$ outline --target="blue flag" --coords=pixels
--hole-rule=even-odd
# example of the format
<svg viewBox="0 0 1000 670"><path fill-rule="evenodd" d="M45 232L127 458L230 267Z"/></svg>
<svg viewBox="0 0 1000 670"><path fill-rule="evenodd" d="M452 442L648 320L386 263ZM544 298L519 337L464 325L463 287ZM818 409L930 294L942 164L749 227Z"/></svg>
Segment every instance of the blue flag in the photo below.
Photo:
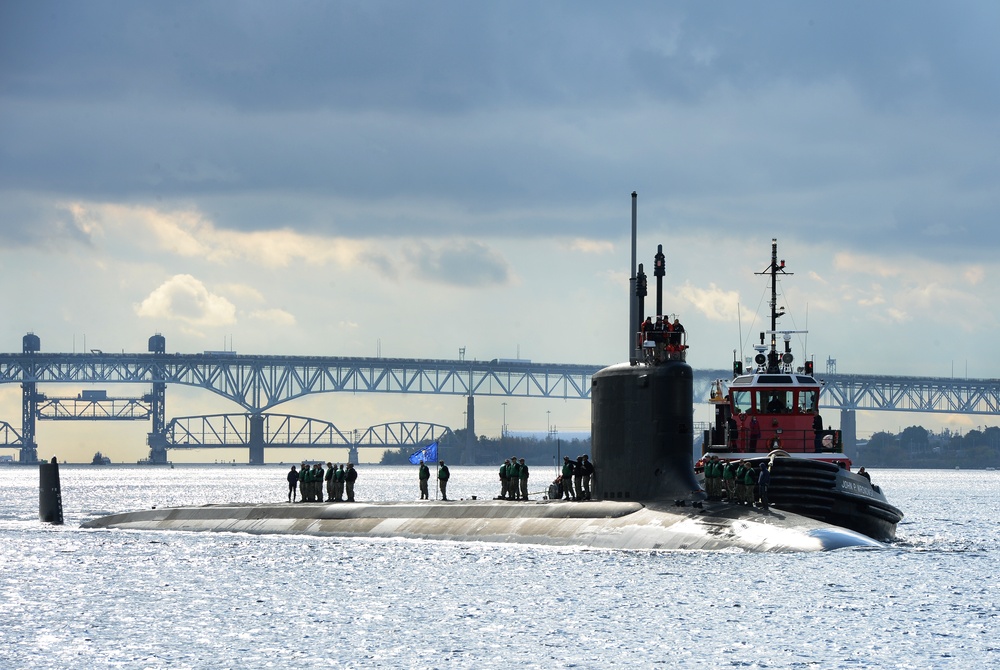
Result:
<svg viewBox="0 0 1000 670"><path fill-rule="evenodd" d="M436 462L438 459L438 442L436 441L409 456L409 462L412 464L418 464L422 461L429 462Z"/></svg>

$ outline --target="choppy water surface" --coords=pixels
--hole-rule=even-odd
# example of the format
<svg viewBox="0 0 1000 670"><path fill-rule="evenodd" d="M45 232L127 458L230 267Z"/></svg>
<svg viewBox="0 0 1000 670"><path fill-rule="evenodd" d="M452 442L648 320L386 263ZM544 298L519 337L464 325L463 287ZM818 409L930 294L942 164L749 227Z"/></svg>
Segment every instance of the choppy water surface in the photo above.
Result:
<svg viewBox="0 0 1000 670"><path fill-rule="evenodd" d="M1000 666L1000 587L994 573L1000 557L1000 531L996 518L1000 472L878 470L873 477L907 515L894 546L883 550L848 550L819 554L775 554L599 551L473 543L81 530L81 521L108 512L167 505L285 499L284 466L82 467L61 468L66 525L54 527L37 522L38 476L36 468L0 467L0 668L263 668L316 667L492 668L507 667L974 668ZM360 500L416 499L416 469L364 466L357 486ZM454 468L449 497L493 497L494 468ZM538 467L532 477L547 482L548 474Z"/></svg>

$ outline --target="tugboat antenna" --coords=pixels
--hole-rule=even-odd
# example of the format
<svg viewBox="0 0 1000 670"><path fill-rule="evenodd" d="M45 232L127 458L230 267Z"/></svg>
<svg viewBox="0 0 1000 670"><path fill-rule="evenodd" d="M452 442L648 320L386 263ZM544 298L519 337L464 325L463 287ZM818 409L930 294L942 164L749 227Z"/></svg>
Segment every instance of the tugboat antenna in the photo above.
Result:
<svg viewBox="0 0 1000 670"><path fill-rule="evenodd" d="M763 275L769 274L771 278L771 292L770 309L771 313L770 344L770 356L768 356L768 372L772 372L771 368L772 364L777 365L777 345L776 338L778 317L784 314L784 312L778 313L776 294L776 277L778 273L785 275L789 275L794 274L785 272L785 264L784 260L778 261L777 252L777 243L776 238L772 238L772 253L770 266L765 271L754 274ZM773 372L777 372L776 368Z"/></svg>

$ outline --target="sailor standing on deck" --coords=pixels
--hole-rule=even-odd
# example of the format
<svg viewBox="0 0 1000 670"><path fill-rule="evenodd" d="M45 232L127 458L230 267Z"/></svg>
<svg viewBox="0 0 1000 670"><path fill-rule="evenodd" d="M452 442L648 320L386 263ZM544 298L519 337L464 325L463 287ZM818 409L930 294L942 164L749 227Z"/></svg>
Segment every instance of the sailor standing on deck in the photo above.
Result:
<svg viewBox="0 0 1000 670"><path fill-rule="evenodd" d="M430 475L429 469L423 460L421 460L419 470L420 500L429 499L428 486L428 482Z"/></svg>
<svg viewBox="0 0 1000 670"><path fill-rule="evenodd" d="M753 463L747 463L744 478L744 483L745 487L744 492L746 504L752 507L755 503L755 487L758 477L753 465Z"/></svg>
<svg viewBox="0 0 1000 670"><path fill-rule="evenodd" d="M561 474L562 476L562 488L565 500L571 500L574 496L572 483L573 473L573 465L568 456L564 456L564 461Z"/></svg>
<svg viewBox="0 0 1000 670"><path fill-rule="evenodd" d="M287 475L288 487L288 502L295 502L299 475L294 465L292 465L291 469Z"/></svg>
<svg viewBox="0 0 1000 670"><path fill-rule="evenodd" d="M591 488L593 477L595 470L594 465L589 461L589 456L585 454L582 456L583 474L582 480L583 490L582 497L587 500L591 500Z"/></svg>
<svg viewBox="0 0 1000 670"><path fill-rule="evenodd" d="M443 460L439 461L438 476L439 484L439 488L442 495L442 500L447 501L447 486L450 475L450 471Z"/></svg>
<svg viewBox="0 0 1000 670"><path fill-rule="evenodd" d="M528 500L528 489L529 469L522 457L519 461L519 473L520 499L525 501Z"/></svg>
<svg viewBox="0 0 1000 670"><path fill-rule="evenodd" d="M712 455L705 461L703 471L705 479L705 483L706 491L710 499L716 499L720 498L721 486L720 487L721 477L721 471L719 468L718 456Z"/></svg>
<svg viewBox="0 0 1000 670"><path fill-rule="evenodd" d="M748 467L745 461L740 460L735 471L734 485L735 489L735 496L733 502L742 503L746 500L746 489L745 480Z"/></svg>
<svg viewBox="0 0 1000 670"><path fill-rule="evenodd" d="M727 502L736 502L735 467L731 461L726 461L722 471L722 481L725 489Z"/></svg>
<svg viewBox="0 0 1000 670"><path fill-rule="evenodd" d="M312 488L312 502L323 502L323 492L324 470L321 463L317 463L313 465Z"/></svg>
<svg viewBox="0 0 1000 670"><path fill-rule="evenodd" d="M346 474L343 464L338 464L338 468L335 477L335 499L338 503L343 501L343 496L346 479Z"/></svg>
<svg viewBox="0 0 1000 670"><path fill-rule="evenodd" d="M584 473L583 464L583 455L577 457L576 463L574 466L573 479L574 489L576 494L574 499L578 501L583 500L583 491L582 482Z"/></svg>
<svg viewBox="0 0 1000 670"><path fill-rule="evenodd" d="M768 490L770 479L768 463L764 461L761 465L758 481L759 494L761 506L765 510L769 509Z"/></svg>
<svg viewBox="0 0 1000 670"><path fill-rule="evenodd" d="M325 476L326 490L326 502L333 502L334 494L333 495L334 485L334 470L332 462L328 462Z"/></svg>
<svg viewBox="0 0 1000 670"><path fill-rule="evenodd" d="M510 459L506 459L499 469L499 477L501 485L501 491L499 499L505 499L508 497L510 482L508 475L508 471L510 464Z"/></svg>
<svg viewBox="0 0 1000 670"><path fill-rule="evenodd" d="M508 480L508 499L513 500L517 500L519 497L519 490L520 468L517 457L511 457L507 470Z"/></svg>
<svg viewBox="0 0 1000 670"><path fill-rule="evenodd" d="M346 488L347 494L347 502L354 502L354 493L355 481L357 480L358 474L352 463L348 463L346 472L345 473Z"/></svg>
<svg viewBox="0 0 1000 670"><path fill-rule="evenodd" d="M302 462L301 464L299 476L299 502L306 502L308 497L309 483L309 469L306 462Z"/></svg>

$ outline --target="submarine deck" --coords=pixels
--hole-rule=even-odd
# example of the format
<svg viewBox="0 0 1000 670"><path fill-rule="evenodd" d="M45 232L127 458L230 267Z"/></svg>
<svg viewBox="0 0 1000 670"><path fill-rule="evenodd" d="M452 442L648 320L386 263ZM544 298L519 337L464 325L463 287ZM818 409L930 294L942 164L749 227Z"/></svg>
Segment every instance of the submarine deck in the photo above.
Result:
<svg viewBox="0 0 1000 670"><path fill-rule="evenodd" d="M84 522L83 528L102 529L206 531L355 537L398 538L568 546L599 549L674 550L717 550L734 548L757 552L817 551L849 547L880 547L884 545L858 533L779 510L761 511L724 503L705 503L700 509L663 502L648 503L607 501L566 502L554 501L509 502L485 500L481 501L428 501L424 502L227 504L153 509L114 514Z"/></svg>

